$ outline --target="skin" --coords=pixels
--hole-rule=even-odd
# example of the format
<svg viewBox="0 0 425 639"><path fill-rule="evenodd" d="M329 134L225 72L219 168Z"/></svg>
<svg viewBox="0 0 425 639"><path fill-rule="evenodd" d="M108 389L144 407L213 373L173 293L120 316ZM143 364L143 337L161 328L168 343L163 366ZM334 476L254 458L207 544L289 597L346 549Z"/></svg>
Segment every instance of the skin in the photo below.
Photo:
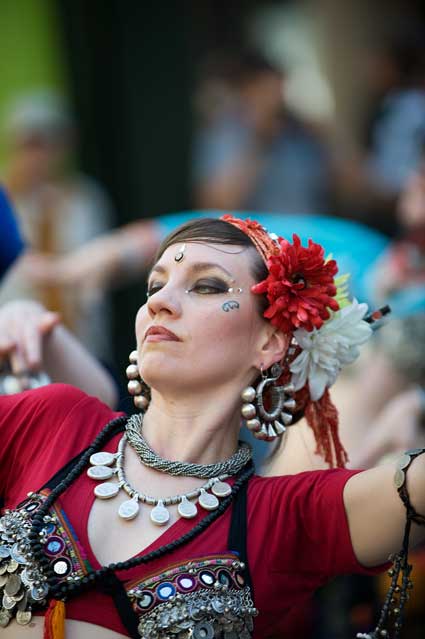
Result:
<svg viewBox="0 0 425 639"><path fill-rule="evenodd" d="M184 260L175 263L176 246L168 247L149 277L150 298L140 309L136 318L136 334L140 374L152 388L152 401L145 416L144 434L148 442L162 457L208 464L227 457L234 452L240 425L240 391L256 377L261 366L268 368L286 353L288 338L259 315L255 296L249 293L254 282L250 270L250 249L188 242ZM344 499L355 554L362 564L375 565L387 559L389 553L399 551L404 525L404 510L393 486L394 466L390 465L367 471L347 481ZM101 563L123 560L142 550L163 534L164 530L151 524L145 509L139 519L131 523L120 521L116 514L119 503L128 497L122 495L111 501L96 500L90 512L88 530L91 547ZM194 478L172 477L142 466L130 448L125 460L126 477L134 487L148 494L160 496L186 492L203 482ZM425 465L422 457L414 461L409 472L409 490L413 504L419 512L425 512ZM87 634L87 624L67 621L68 637L86 636L115 639L122 636L99 627ZM244 290L238 299L241 308L231 313L224 313L221 307L230 294L226 291L234 282ZM163 326L176 336L177 340L144 337L151 326ZM2 631L5 639L20 639L27 630L14 625ZM417 541L425 535L414 526L413 537ZM31 636L42 637L39 623ZM171 522L176 520L175 510L171 509ZM222 265L206 268L205 263Z"/></svg>

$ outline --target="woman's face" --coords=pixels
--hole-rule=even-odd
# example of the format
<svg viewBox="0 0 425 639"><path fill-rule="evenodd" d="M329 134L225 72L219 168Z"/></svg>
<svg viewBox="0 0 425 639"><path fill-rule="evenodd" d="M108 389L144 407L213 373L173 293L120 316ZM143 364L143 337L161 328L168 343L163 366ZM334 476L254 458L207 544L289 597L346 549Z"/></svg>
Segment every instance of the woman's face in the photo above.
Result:
<svg viewBox="0 0 425 639"><path fill-rule="evenodd" d="M262 346L272 331L269 323L261 317L258 308L258 299L249 291L255 282L250 270L251 261L255 255L255 250L232 245L187 242L185 246L177 244L168 247L150 273L148 283L149 299L139 310L136 317L136 334L140 374L148 384L159 391L178 387L202 390L233 382L239 388L255 376L262 363ZM179 253L184 257L178 262Z"/></svg>

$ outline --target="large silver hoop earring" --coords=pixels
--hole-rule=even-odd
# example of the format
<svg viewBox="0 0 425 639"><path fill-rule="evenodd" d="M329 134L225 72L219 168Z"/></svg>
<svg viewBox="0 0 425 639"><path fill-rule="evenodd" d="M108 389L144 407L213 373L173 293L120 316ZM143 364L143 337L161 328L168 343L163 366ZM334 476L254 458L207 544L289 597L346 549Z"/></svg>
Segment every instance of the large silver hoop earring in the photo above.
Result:
<svg viewBox="0 0 425 639"><path fill-rule="evenodd" d="M241 395L243 403L241 410L242 416L246 421L246 425L257 439L271 441L283 434L292 421L292 416L289 411L293 411L296 407L296 402L293 396L295 390L293 384L280 385L276 384L282 374L282 367L277 363L271 367L269 374L261 371L262 379L256 388L250 386L244 389ZM270 406L265 407L265 392Z"/></svg>
<svg viewBox="0 0 425 639"><path fill-rule="evenodd" d="M149 405L151 397L150 394L150 389L144 381L140 377L138 367L138 357L137 350L133 350L129 356L130 363L126 370L126 375L129 380L127 386L129 393L133 396L133 400L136 407L142 411L146 411Z"/></svg>

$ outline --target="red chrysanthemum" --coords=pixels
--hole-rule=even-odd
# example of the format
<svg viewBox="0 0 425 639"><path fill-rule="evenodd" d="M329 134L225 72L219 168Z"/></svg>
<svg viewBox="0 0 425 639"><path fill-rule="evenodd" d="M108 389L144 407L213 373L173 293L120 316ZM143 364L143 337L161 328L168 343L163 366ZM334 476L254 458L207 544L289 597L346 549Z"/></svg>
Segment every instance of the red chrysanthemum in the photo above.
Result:
<svg viewBox="0 0 425 639"><path fill-rule="evenodd" d="M285 332L289 332L301 328L311 332L314 328L320 328L325 320L330 317L329 308L336 312L340 307L334 298L337 292L334 279L338 269L335 260L324 261L324 248L310 240L307 247L303 247L299 237L293 234L293 244L279 237L280 253L269 257L267 264L270 273L267 278L252 288L252 292L258 294L266 294L270 305L263 315L270 320L272 324Z"/></svg>

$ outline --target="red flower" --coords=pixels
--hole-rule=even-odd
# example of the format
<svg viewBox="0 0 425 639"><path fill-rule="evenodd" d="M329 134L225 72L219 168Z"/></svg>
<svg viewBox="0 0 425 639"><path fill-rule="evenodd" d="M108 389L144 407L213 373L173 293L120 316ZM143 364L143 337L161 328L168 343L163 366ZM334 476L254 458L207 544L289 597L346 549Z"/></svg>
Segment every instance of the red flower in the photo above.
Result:
<svg viewBox="0 0 425 639"><path fill-rule="evenodd" d="M258 294L266 294L270 305L263 315L270 320L272 324L285 332L289 332L299 328L303 328L308 331L321 327L324 321L330 317L329 308L336 312L340 307L334 298L337 291L333 280L338 270L335 260L324 261L324 248L310 240L307 247L303 247L299 237L293 234L293 244L279 237L280 253L269 258L267 264L269 271L268 277L258 284L252 287L252 292Z"/></svg>

